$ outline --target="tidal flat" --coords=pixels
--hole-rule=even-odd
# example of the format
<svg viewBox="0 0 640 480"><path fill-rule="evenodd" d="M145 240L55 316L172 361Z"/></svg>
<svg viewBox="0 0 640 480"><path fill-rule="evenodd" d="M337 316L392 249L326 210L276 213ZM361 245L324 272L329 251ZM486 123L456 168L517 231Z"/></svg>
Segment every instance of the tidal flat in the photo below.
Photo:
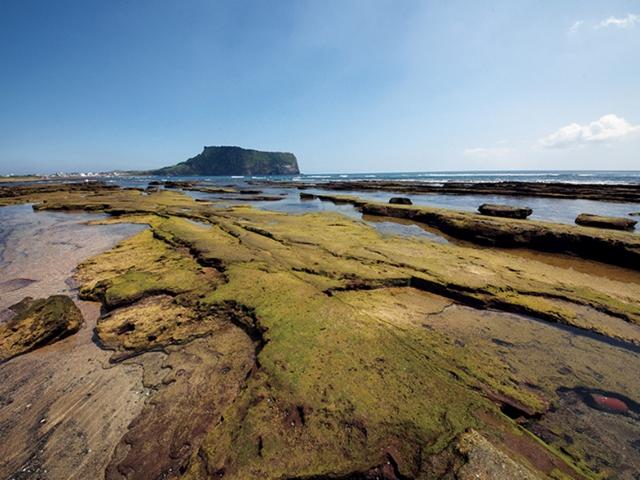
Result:
<svg viewBox="0 0 640 480"><path fill-rule="evenodd" d="M471 213L419 206L390 206L349 196L329 196L323 204L345 207L295 214L257 208L187 191L154 188L144 191L94 183L7 187L0 201L3 221L0 297L0 347L20 345L28 335L48 340L0 363L0 478L214 479L469 479L476 478L635 479L640 467L640 401L637 374L640 368L640 245L638 234L526 220L481 217ZM44 298L58 294L70 296L84 315L81 327L47 336L48 323L16 324L18 302L25 297ZM400 227L380 231L380 220Z"/></svg>

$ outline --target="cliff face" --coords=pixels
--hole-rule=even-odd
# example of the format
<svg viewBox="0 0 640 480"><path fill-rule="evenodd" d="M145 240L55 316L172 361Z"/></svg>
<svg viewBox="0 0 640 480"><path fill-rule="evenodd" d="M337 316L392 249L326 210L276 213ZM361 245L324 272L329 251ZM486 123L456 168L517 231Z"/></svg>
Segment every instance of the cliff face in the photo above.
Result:
<svg viewBox="0 0 640 480"><path fill-rule="evenodd" d="M202 153L176 165L162 168L149 173L156 175L167 175L184 176L191 175L214 176L241 175L285 175L298 174L299 170L296 157L292 153L276 152L268 152L245 149L233 146L209 146L204 148Z"/></svg>

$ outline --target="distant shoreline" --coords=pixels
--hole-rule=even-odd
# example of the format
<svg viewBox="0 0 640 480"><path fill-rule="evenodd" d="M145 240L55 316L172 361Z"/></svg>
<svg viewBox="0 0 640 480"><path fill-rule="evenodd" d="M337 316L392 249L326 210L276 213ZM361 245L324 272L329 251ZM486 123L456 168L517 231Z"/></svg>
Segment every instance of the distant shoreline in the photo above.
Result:
<svg viewBox="0 0 640 480"><path fill-rule="evenodd" d="M0 183L12 183L21 182L38 181L48 179L44 176L28 175L24 175L22 176L0 176Z"/></svg>

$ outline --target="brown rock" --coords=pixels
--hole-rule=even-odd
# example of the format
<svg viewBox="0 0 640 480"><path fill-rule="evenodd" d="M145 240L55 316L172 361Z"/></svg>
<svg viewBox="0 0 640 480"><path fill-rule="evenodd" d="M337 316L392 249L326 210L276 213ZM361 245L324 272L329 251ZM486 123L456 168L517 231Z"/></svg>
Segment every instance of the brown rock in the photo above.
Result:
<svg viewBox="0 0 640 480"><path fill-rule="evenodd" d="M527 207L515 207L507 205L493 204L483 204L477 209L481 214L491 216L524 219L532 214L532 209Z"/></svg>
<svg viewBox="0 0 640 480"><path fill-rule="evenodd" d="M61 295L55 295L45 299L33 299L28 297L8 309L14 315L7 315L8 320L0 325L0 363L13 357L59 340L78 331L83 321L82 314L71 298Z"/></svg>
<svg viewBox="0 0 640 480"><path fill-rule="evenodd" d="M585 226L621 230L633 230L638 221L620 217L611 217L587 214L581 214L576 219L574 223Z"/></svg>

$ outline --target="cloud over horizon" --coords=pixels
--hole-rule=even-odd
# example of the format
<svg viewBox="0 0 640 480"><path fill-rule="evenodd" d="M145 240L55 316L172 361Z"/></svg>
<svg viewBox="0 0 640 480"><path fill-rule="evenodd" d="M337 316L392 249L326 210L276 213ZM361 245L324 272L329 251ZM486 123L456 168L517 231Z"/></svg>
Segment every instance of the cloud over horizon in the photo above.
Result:
<svg viewBox="0 0 640 480"><path fill-rule="evenodd" d="M503 147L475 147L473 148L467 148L463 151L464 156L470 157L483 158L490 158L503 157L513 152L513 148Z"/></svg>
<svg viewBox="0 0 640 480"><path fill-rule="evenodd" d="M633 125L624 119L614 114L607 114L592 122L586 125L581 125L577 123L572 123L559 129L555 132L543 138L538 141L538 146L548 149L567 149L580 147L591 144L598 143L603 143L618 140L635 134L640 133L640 125Z"/></svg>

